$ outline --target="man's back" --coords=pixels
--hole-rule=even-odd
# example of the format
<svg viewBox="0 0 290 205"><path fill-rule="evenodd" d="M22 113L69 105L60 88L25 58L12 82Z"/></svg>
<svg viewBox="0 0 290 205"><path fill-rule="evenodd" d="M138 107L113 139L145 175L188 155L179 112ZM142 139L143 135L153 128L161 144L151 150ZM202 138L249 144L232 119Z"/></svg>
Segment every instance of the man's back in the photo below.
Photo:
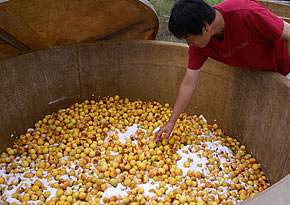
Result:
<svg viewBox="0 0 290 205"><path fill-rule="evenodd" d="M221 13L224 19L225 25L224 37L222 41L218 41L214 36L205 48L200 48L193 46L190 47L189 54L189 69L199 69L208 56L216 60L232 66L258 70L273 70L285 75L290 72L290 63L285 40L279 40L282 33L284 24L283 21L255 1L251 0L226 0L226 1L214 7L216 9Z"/></svg>

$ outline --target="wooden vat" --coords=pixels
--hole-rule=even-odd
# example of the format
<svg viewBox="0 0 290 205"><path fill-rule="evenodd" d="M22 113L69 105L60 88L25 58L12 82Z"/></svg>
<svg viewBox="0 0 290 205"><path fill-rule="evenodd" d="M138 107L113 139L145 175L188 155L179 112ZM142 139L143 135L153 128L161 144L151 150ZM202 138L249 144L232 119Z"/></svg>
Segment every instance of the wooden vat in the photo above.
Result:
<svg viewBox="0 0 290 205"><path fill-rule="evenodd" d="M183 44L169 43L153 41L114 41L110 42L100 42L61 47L35 52L10 59L0 63L0 116L2 117L0 126L1 140L0 151L12 144L13 140L10 136L18 136L43 116L59 109L66 107L75 102L80 102L86 99L94 99L98 96L110 96L118 94L122 97L127 97L132 100L136 99L149 100L155 99L163 103L168 102L172 105L185 72L187 65L187 46ZM257 159L272 184L280 180L288 174L290 169L289 157L290 133L289 121L290 95L290 83L288 79L278 73L268 72L259 72L230 67L209 59L202 69L198 87L187 110L191 114L203 114L210 123L217 121L228 136L237 136L240 142L246 145L249 150Z"/></svg>

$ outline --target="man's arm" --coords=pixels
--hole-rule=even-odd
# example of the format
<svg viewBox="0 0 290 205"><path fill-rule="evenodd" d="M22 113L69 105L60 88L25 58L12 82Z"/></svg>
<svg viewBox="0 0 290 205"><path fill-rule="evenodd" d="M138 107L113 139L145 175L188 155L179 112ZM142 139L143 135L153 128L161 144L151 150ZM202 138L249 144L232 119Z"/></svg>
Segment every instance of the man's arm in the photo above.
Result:
<svg viewBox="0 0 290 205"><path fill-rule="evenodd" d="M289 60L290 58L290 24L289 24L286 22L284 22L284 26L283 31L281 37L282 40L286 40L287 42L287 48Z"/></svg>
<svg viewBox="0 0 290 205"><path fill-rule="evenodd" d="M199 76L200 70L193 70L187 69L185 76L182 83L181 84L176 100L173 110L172 114L168 122L155 133L155 141L161 140L161 137L162 133L166 133L165 139L168 140L170 134L174 127L175 123L177 120L179 116L184 110L189 103L190 100L193 94L196 87L198 78Z"/></svg>

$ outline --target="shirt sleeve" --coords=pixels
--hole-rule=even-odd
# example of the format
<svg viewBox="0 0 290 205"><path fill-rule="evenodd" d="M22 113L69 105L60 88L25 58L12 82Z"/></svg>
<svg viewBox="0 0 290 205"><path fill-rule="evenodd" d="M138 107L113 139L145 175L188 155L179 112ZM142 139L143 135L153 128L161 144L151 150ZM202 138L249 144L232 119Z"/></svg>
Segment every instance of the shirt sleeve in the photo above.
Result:
<svg viewBox="0 0 290 205"><path fill-rule="evenodd" d="M190 46L189 48L189 52L188 56L189 54L188 68L192 70L196 70L200 69L206 60L207 58L207 56L202 55L202 54L199 48L198 48L194 46Z"/></svg>
<svg viewBox="0 0 290 205"><path fill-rule="evenodd" d="M284 24L283 20L278 17L265 8L263 7L258 3L257 2L257 6L252 9L248 10L249 11L245 14L245 18L250 29L252 33L260 37L262 37L268 39L272 39L276 40L280 39L281 36L283 31L284 25Z"/></svg>

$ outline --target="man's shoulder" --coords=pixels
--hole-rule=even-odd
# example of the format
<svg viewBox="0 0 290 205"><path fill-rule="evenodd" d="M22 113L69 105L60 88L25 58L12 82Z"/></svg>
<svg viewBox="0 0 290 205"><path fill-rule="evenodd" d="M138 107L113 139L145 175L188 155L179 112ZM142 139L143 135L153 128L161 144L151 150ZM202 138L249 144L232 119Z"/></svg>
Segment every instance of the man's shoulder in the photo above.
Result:
<svg viewBox="0 0 290 205"><path fill-rule="evenodd" d="M254 0L225 0L225 1L213 7L216 8L223 13L242 13L255 11L258 9L264 8L256 1Z"/></svg>

